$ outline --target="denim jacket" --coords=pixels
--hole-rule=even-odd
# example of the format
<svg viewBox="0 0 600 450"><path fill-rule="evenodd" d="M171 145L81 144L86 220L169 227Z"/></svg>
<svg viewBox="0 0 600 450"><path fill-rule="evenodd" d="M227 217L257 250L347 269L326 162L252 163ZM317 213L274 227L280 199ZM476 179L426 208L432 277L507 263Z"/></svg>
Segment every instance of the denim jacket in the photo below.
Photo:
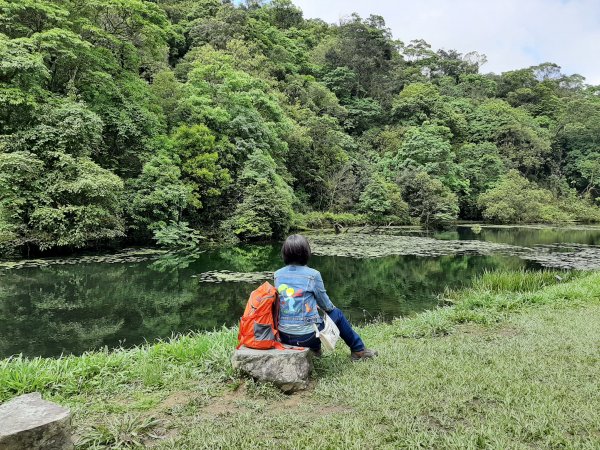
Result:
<svg viewBox="0 0 600 450"><path fill-rule="evenodd" d="M320 322L320 317L317 310L317 305L325 311L330 311L335 308L327 295L321 275L318 271L307 266L289 265L275 272L274 280L276 289L279 293L280 304L279 323L284 326L295 325L306 325Z"/></svg>

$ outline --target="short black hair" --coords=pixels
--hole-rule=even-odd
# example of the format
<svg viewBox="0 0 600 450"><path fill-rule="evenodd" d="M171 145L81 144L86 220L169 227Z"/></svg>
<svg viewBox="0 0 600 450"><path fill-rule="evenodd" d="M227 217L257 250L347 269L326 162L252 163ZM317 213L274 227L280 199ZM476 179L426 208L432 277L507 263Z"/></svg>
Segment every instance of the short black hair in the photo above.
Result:
<svg viewBox="0 0 600 450"><path fill-rule="evenodd" d="M306 265L311 255L310 245L305 237L301 235L296 234L288 237L283 244L281 253L282 253L283 260L286 265L296 264L299 265Z"/></svg>

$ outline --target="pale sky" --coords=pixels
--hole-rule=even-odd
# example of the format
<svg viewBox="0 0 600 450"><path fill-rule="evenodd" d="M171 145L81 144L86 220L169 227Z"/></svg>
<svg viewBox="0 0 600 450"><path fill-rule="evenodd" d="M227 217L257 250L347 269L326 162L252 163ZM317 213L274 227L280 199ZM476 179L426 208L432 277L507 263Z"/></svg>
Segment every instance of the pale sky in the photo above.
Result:
<svg viewBox="0 0 600 450"><path fill-rule="evenodd" d="M585 75L588 84L600 84L600 0L361 0L292 0L303 10L305 18L320 18L330 23L335 23L354 12L364 17L374 14L383 16L394 37L407 43L413 39L423 38L435 49L455 49L463 53L477 51L486 55L489 61L481 68L481 72L501 72L535 65L545 62L554 62L561 66L564 73Z"/></svg>

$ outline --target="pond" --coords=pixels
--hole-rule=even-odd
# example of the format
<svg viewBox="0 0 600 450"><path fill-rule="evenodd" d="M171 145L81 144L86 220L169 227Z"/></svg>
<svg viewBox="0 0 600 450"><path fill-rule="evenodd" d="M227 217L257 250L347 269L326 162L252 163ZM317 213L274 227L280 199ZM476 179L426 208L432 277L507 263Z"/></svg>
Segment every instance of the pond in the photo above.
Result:
<svg viewBox="0 0 600 450"><path fill-rule="evenodd" d="M0 263L0 358L21 353L26 356L54 356L107 347L130 346L190 331L211 330L237 323L251 291L280 266L279 244L221 248L185 256L175 256L152 251L133 250L114 255L89 255L76 258L32 260ZM467 286L475 276L487 270L552 267L563 268L595 268L600 255L600 227L575 227L571 229L488 227L473 231L470 226L462 226L453 231L428 235L414 229L374 230L370 233L322 234L309 236L315 253L310 265L321 271L331 299L355 323L405 316L435 307L445 289Z"/></svg>

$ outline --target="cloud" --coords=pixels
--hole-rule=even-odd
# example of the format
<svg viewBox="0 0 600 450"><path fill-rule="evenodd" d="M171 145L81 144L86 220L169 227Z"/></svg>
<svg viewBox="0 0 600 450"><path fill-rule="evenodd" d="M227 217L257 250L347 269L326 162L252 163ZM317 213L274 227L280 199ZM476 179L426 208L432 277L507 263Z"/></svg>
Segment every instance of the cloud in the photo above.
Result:
<svg viewBox="0 0 600 450"><path fill-rule="evenodd" d="M600 42L600 0L371 0L293 0L303 11L306 18L321 18L328 22L337 22L355 11L365 18L371 14L382 15L396 38L405 42L422 37L435 48L455 49L463 53L477 51L487 56L489 62L482 68L483 72L501 72L535 65L545 62L554 62L561 66L565 74L578 73L585 76L589 84L600 84L600 60L597 56L597 47Z"/></svg>

